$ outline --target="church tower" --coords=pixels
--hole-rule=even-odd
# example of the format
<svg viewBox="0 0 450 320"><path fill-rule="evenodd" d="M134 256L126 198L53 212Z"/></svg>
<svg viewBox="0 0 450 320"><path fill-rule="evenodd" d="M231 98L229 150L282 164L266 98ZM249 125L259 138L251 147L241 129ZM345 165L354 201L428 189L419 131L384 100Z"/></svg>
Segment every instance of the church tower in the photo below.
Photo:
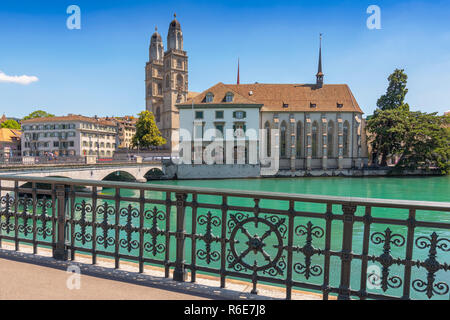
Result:
<svg viewBox="0 0 450 320"><path fill-rule="evenodd" d="M167 143L164 147L169 150L176 150L178 144L179 138L178 132L179 128L179 112L175 105L186 101L188 94L188 57L186 51L183 50L183 36L180 23L174 14L174 20L170 23L167 38L167 51L164 52L164 46L161 37L157 31L152 35L150 47L149 60L146 67L146 108L154 113L157 125L161 132Z"/></svg>
<svg viewBox="0 0 450 320"><path fill-rule="evenodd" d="M174 20L170 23L167 38L167 50L164 55L164 82L163 87L164 105L164 109L162 113L162 121L161 129L165 138L168 140L168 146L171 150L175 150L179 140L178 129L179 131L179 112L175 105L186 101L188 94L188 58L187 54L183 49L183 36L180 24L174 14Z"/></svg>
<svg viewBox="0 0 450 320"><path fill-rule="evenodd" d="M145 79L146 95L146 110L151 111L154 115L158 128L161 124L161 114L164 106L163 87L163 73L164 47L162 39L156 28L155 31L151 38L149 52L149 61L146 65Z"/></svg>

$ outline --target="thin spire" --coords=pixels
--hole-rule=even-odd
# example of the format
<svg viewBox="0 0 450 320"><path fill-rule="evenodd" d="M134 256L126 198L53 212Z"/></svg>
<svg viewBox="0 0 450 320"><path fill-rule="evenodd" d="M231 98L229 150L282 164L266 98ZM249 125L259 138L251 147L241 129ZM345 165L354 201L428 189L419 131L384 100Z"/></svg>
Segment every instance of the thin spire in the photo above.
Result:
<svg viewBox="0 0 450 320"><path fill-rule="evenodd" d="M237 83L239 86L240 82L240 62L238 57L238 62L237 77Z"/></svg>
<svg viewBox="0 0 450 320"><path fill-rule="evenodd" d="M322 47L322 36L323 34L321 32L320 37L320 41L319 54L318 71L316 75L316 84L319 88L323 86L323 80L324 76L322 68L322 55L321 51Z"/></svg>
<svg viewBox="0 0 450 320"><path fill-rule="evenodd" d="M322 42L322 32L320 35L320 42L319 55L319 59L318 72L319 74L322 73L322 56L321 52Z"/></svg>

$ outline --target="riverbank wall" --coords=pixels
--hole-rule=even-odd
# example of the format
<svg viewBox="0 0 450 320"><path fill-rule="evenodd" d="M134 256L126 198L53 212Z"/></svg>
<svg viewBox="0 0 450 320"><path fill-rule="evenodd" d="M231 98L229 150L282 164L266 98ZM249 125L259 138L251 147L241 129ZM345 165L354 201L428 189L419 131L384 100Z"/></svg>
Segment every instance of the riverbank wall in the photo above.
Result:
<svg viewBox="0 0 450 320"><path fill-rule="evenodd" d="M193 180L198 179L226 179L249 178L275 178L310 177L334 177L338 176L347 177L373 177L396 176L441 176L440 171L436 169L426 170L419 169L415 170L406 170L400 171L390 167L386 168L339 169L332 169L324 170L320 169L308 170L280 170L273 174L268 175L262 174L263 171L260 165L239 164L229 165L209 165L203 164L199 165L185 164L176 165L169 162L163 162L164 174L163 179Z"/></svg>

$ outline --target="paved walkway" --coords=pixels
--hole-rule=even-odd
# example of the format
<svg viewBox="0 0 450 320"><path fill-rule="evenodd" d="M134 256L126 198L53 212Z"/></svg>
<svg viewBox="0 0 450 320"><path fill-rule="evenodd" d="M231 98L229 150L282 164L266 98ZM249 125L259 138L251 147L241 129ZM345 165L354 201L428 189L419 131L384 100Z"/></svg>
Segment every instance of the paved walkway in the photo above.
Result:
<svg viewBox="0 0 450 320"><path fill-rule="evenodd" d="M93 299L112 300L132 299L136 300L143 299L160 300L201 299L200 297L156 288L100 278L86 275L80 275L80 289L68 289L67 285L67 281L71 275L67 271L21 262L4 259L0 259L0 300L13 299L24 299L28 300L35 299L50 299L54 300L77 299L89 300ZM73 281L70 283L74 284L77 282Z"/></svg>
<svg viewBox="0 0 450 320"><path fill-rule="evenodd" d="M167 300L184 299L188 300L197 299L260 300L285 299L285 288L258 284L258 295L251 294L252 284L241 280L227 279L226 288L219 289L220 278L199 274L195 283L190 282L190 278L185 282L177 282L172 280L172 275L168 278L164 278L164 269L146 265L143 273L138 273L138 267L136 263L121 261L120 269L114 269L114 260L98 257L96 266L91 264L91 257L83 254L77 254L74 261L58 261L52 258L51 250L39 247L37 255L32 254L32 247L25 245L20 245L20 251L15 251L14 246L10 243L3 242L0 251L0 299L126 299ZM71 267L79 268L81 281L80 289L68 290L67 283L68 279L74 279L72 274L66 271ZM322 298L321 294L292 290L292 300L318 300Z"/></svg>

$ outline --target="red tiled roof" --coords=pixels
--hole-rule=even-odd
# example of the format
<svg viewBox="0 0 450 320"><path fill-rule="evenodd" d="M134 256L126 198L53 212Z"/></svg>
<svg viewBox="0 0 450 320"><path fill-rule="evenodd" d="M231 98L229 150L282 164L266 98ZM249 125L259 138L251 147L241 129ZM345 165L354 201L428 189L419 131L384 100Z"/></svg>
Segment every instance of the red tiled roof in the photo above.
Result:
<svg viewBox="0 0 450 320"><path fill-rule="evenodd" d="M210 92L214 94L213 102L208 104L259 104L263 105L260 111L285 112L354 112L363 113L348 86L344 84L326 84L319 88L313 84L232 84L234 85L219 83L179 106L191 105L192 101L196 104L206 104L205 99L207 93ZM235 95L232 103L226 103L224 99L227 92L233 92ZM315 108L311 108L311 104L315 104ZM343 106L338 108L338 104Z"/></svg>

